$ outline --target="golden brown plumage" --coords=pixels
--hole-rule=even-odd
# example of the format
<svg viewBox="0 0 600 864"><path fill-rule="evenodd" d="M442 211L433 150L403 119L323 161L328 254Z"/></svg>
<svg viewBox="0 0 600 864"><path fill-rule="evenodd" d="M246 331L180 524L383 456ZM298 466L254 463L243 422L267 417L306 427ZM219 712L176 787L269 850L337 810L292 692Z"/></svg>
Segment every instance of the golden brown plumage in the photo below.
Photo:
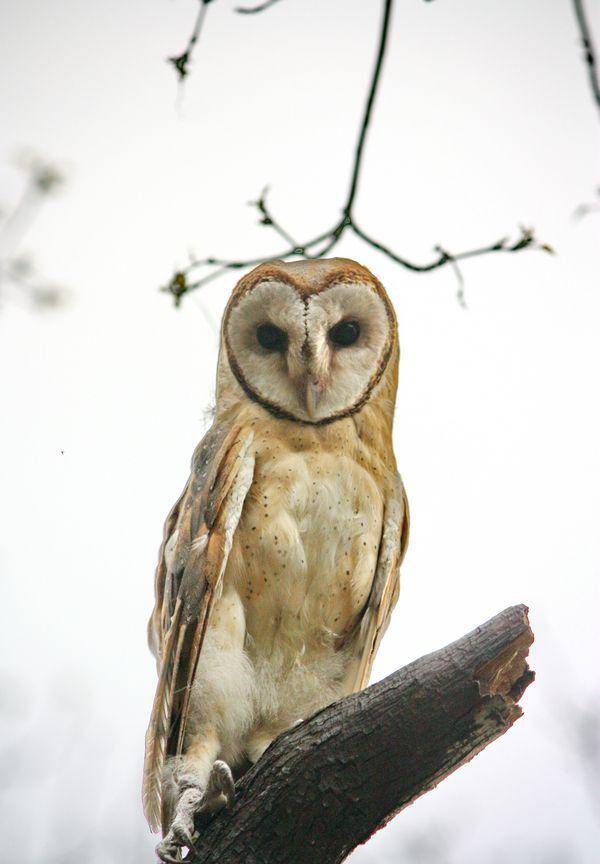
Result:
<svg viewBox="0 0 600 864"><path fill-rule="evenodd" d="M247 454L253 435L236 427L229 429L215 425L197 448L192 461L192 473L185 490L168 517L156 577L156 603L149 625L149 643L156 653L159 679L146 740L146 757L143 788L145 813L152 828L157 831L161 823L161 777L166 756L180 756L185 733L190 691L213 601L223 574L231 539L251 477L252 457ZM166 564L166 544L174 539L168 554L173 564Z"/></svg>
<svg viewBox="0 0 600 864"><path fill-rule="evenodd" d="M150 624L150 642L157 657L159 681L146 742L144 805L151 827L172 828L158 851L166 861L191 837L194 812L217 806L229 789L225 761L235 769L256 760L279 732L336 698L364 686L399 591L399 568L408 537L408 508L393 454L392 429L399 354L395 312L383 288L365 268L341 258L329 261L265 264L248 274L236 287L223 318L215 423L195 452L190 480L167 520L156 580L156 604Z"/></svg>

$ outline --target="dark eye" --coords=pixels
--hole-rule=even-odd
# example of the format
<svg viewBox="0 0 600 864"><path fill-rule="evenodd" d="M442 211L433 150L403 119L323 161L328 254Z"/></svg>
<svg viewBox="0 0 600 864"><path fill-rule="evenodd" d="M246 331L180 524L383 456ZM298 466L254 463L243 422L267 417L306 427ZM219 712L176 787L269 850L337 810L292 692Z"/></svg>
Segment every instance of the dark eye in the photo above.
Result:
<svg viewBox="0 0 600 864"><path fill-rule="evenodd" d="M258 326L256 330L257 342L265 349L271 351L281 351L286 347L288 339L286 332L273 324L267 323L263 323Z"/></svg>
<svg viewBox="0 0 600 864"><path fill-rule="evenodd" d="M340 347L346 347L355 343L358 339L360 335L360 323L356 320L350 319L341 321L329 330L329 338L334 344Z"/></svg>

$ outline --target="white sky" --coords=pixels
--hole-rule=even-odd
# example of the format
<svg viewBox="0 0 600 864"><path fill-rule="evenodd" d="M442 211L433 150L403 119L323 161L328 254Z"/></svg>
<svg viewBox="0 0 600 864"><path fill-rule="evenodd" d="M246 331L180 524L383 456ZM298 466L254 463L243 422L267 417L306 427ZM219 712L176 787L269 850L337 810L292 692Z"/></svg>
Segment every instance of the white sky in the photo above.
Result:
<svg viewBox="0 0 600 864"><path fill-rule="evenodd" d="M107 861L118 843L131 845L131 861L151 860L138 800L143 735L154 686L154 669L144 641L163 519L182 486L212 395L217 341L205 314L218 320L235 278L226 277L174 310L158 288L189 253L252 256L281 248L245 205L268 181L274 211L297 238L308 238L334 224L344 197L354 140L375 46L381 4L354 0L285 0L260 17L235 16L230 0L212 3L192 76L182 93L163 57L182 50L197 7L187 0L1 1L0 182L3 206L18 196L23 177L10 166L14 151L27 145L68 171L69 186L46 207L25 242L43 273L71 289L73 301L65 311L38 315L14 303L0 313L2 531L0 557L3 589L1 666L6 705L15 712L4 733L5 747L24 740L35 766L10 762L2 800L4 851L36 863L70 845L71 822L102 839L77 860ZM400 603L376 664L376 677L452 640L511 603L528 602L537 639L531 660L539 678L524 697L525 716L510 733L410 808L353 857L353 862L423 861L413 844L423 834L440 842L448 861L597 862L600 825L576 751L574 707L598 706L598 617L600 469L598 215L574 223L573 208L592 197L600 176L600 118L591 99L568 0L456 0L429 4L399 0L382 89L368 146L356 214L364 229L413 259L426 260L436 242L453 251L493 241L527 223L559 251L555 258L536 252L483 258L464 265L468 312L458 307L452 272L412 275L350 237L336 250L373 268L396 302L403 351L395 446L411 502L413 526ZM600 3L589 0L592 18L600 42Z"/></svg>

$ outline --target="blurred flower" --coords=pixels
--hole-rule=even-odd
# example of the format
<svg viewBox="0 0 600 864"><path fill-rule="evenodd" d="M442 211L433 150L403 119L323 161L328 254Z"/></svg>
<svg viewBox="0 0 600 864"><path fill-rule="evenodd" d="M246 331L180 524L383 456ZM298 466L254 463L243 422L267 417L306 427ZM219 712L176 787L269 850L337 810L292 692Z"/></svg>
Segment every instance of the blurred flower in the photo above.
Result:
<svg viewBox="0 0 600 864"><path fill-rule="evenodd" d="M9 272L12 277L17 279L21 278L25 278L33 274L33 263L31 259L28 255L23 254L19 256L15 257L8 261L7 267Z"/></svg>
<svg viewBox="0 0 600 864"><path fill-rule="evenodd" d="M29 254L18 251L21 242L38 215L42 200L56 191L66 181L63 172L53 164L30 151L22 151L14 158L14 163L29 176L26 186L17 202L10 211L1 213L2 221L0 225L0 300L4 300L4 295L8 286L11 295L18 299L24 299L33 307L40 310L55 310L65 305L68 296L65 290L48 282L37 274L33 259Z"/></svg>
<svg viewBox="0 0 600 864"><path fill-rule="evenodd" d="M62 307L66 304L67 296L65 291L57 287L48 286L46 287L40 287L32 288L30 292L31 299L34 305L47 310Z"/></svg>
<svg viewBox="0 0 600 864"><path fill-rule="evenodd" d="M53 192L60 186L64 184L66 179L64 173L55 165L47 161L30 151L22 151L15 159L15 164L29 175L31 186L39 193L43 195L49 194Z"/></svg>

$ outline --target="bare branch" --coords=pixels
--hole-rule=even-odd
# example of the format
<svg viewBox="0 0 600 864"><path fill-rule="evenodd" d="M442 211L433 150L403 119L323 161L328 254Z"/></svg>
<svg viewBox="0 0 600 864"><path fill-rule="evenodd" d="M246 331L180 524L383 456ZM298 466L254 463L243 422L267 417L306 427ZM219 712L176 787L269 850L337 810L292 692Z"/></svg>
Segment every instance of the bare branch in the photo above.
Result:
<svg viewBox="0 0 600 864"><path fill-rule="evenodd" d="M465 280L459 265L457 261L456 257L440 246L436 246L434 251L438 252L448 263L452 268L456 276L457 284L456 298L460 306L466 310L467 306L465 294Z"/></svg>
<svg viewBox="0 0 600 864"><path fill-rule="evenodd" d="M358 187L358 183L362 164L363 153L379 84L384 61L388 44L389 29L394 0L384 0L383 13L376 59L357 141L348 195L343 211L344 215L351 217L352 210Z"/></svg>
<svg viewBox="0 0 600 864"><path fill-rule="evenodd" d="M6 286L14 298L41 309L50 309L63 305L66 298L65 292L58 286L53 284L37 273L31 256L18 251L20 245L31 226L35 221L43 204L65 181L64 175L57 167L31 153L19 154L16 164L27 173L27 181L18 201L0 223L0 300L4 300Z"/></svg>
<svg viewBox="0 0 600 864"><path fill-rule="evenodd" d="M411 261L399 255L383 244L367 235L353 223L351 228L360 238L395 262L409 270L416 272L429 272L449 264L454 264L458 261L498 252L506 252L513 253L532 247L553 254L552 247L537 240L532 229L521 227L519 236L513 243L506 237L488 245L452 254L446 251L440 246L436 246L437 257L430 262L419 264Z"/></svg>
<svg viewBox="0 0 600 864"><path fill-rule="evenodd" d="M199 6L193 30L185 49L179 56L168 57L168 62L172 64L176 70L178 74L179 81L183 81L189 73L188 67L192 59L194 49L198 41L203 26L206 13L206 8L212 0L198 0Z"/></svg>
<svg viewBox="0 0 600 864"><path fill-rule="evenodd" d="M273 217L267 206L266 197L270 187L265 187L262 192L259 198L255 201L250 202L250 205L256 207L261 215L260 224L264 226L271 226L292 248L297 248L298 245L291 236Z"/></svg>
<svg viewBox="0 0 600 864"><path fill-rule="evenodd" d="M579 220L592 213L600 212L600 187L596 191L596 199L593 201L581 203L575 209L573 213L573 219Z"/></svg>
<svg viewBox="0 0 600 864"><path fill-rule="evenodd" d="M266 1L254 7L236 7L235 11L241 14L252 14L259 13L268 9L280 1L278 0L264 0Z"/></svg>
<svg viewBox="0 0 600 864"><path fill-rule="evenodd" d="M581 42L584 52L584 58L587 68L591 94L600 113L600 83L595 48L585 9L583 0L573 0L573 5ZM596 201L580 203L574 210L573 217L578 220L600 210L600 200L598 200L600 190L596 190Z"/></svg>
<svg viewBox="0 0 600 864"><path fill-rule="evenodd" d="M432 788L508 730L523 713L517 702L534 677L525 662L532 639L525 606L511 607L451 645L414 662L366 690L336 702L278 738L258 762L237 782L234 809L198 823L199 836L195 844L196 853L185 860L199 864L279 864L337 864L405 807Z"/></svg>
<svg viewBox="0 0 600 864"><path fill-rule="evenodd" d="M348 190L339 220L329 229L313 238L298 243L272 216L266 205L266 188L254 204L261 214L260 224L273 228L286 243L287 247L274 254L245 260L209 257L191 262L187 267L175 273L163 290L172 295L177 306L185 294L198 289L219 278L229 271L243 269L255 266L266 261L281 260L297 257L312 259L322 258L333 250L348 231L401 266L414 272L428 272L447 265L451 266L458 280L457 299L465 307L463 276L457 265L457 261L481 255L499 252L516 252L529 248L540 249L549 252L553 251L549 245L539 242L531 229L522 229L518 239L511 244L506 238L483 247L452 254L444 251L440 244L436 246L437 256L433 261L423 265L417 264L393 252L382 243L369 236L358 226L354 216L354 207L360 180L366 143L379 86L389 40L390 24L395 0L383 0L383 11L374 66L358 133L351 170ZM271 4L264 4L247 11L259 11Z"/></svg>
<svg viewBox="0 0 600 864"><path fill-rule="evenodd" d="M589 82L593 98L600 112L600 81L598 75L598 69L595 49L584 6L583 0L573 0L573 4L576 18L578 24L582 46L584 50L584 58L587 65Z"/></svg>

